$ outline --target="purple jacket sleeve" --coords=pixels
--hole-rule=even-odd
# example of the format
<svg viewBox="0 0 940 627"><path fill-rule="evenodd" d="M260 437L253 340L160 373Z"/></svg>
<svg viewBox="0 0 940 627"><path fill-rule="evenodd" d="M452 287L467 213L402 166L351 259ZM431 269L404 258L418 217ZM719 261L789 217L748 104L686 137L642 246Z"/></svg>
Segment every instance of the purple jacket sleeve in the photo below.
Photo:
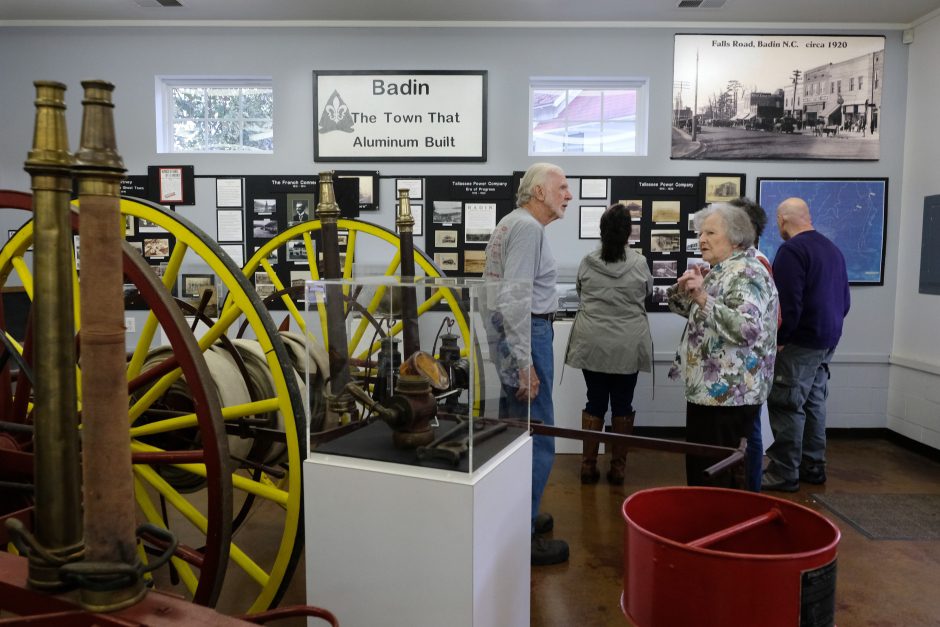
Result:
<svg viewBox="0 0 940 627"><path fill-rule="evenodd" d="M800 258L790 247L784 246L778 250L773 263L773 277L778 291L781 315L781 322L777 335L777 345L784 345L788 343L802 315L804 293L806 273Z"/></svg>

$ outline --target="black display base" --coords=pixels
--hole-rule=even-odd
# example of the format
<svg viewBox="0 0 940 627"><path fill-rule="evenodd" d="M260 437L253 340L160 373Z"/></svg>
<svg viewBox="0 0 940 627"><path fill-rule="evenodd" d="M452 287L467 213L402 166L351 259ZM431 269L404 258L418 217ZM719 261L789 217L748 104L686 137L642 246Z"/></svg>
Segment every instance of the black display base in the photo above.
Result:
<svg viewBox="0 0 940 627"><path fill-rule="evenodd" d="M313 452L395 463L407 465L451 470L468 473L479 468L527 430L510 425L504 431L473 445L473 470L469 466L469 456L465 454L461 455L459 463L455 465L445 460L435 459L420 460L415 449L401 449L394 446L392 439L392 429L382 421L376 421L364 427L325 443L318 445ZM440 426L433 429L435 439L450 430L457 424L458 420L439 417ZM477 431L491 427L500 421L487 419L478 421ZM467 430L461 430L462 435L455 435L453 439L458 440L466 436Z"/></svg>

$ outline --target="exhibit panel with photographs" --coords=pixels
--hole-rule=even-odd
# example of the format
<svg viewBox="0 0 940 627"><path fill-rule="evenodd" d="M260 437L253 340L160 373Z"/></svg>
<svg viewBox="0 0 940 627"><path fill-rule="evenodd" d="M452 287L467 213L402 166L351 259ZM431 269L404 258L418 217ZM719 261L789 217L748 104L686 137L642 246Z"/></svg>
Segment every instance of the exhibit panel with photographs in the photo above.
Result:
<svg viewBox="0 0 940 627"><path fill-rule="evenodd" d="M789 197L801 198L808 204L812 217L813 227L834 242L844 254L850 285L883 285L885 255L888 178L757 178L757 200L767 213L770 224L774 223L777 206ZM778 230L768 227L761 238L760 248L772 262L782 242Z"/></svg>
<svg viewBox="0 0 940 627"><path fill-rule="evenodd" d="M672 112L672 159L725 160L774 159L829 160L878 160L880 156L880 134L885 63L885 37L864 35L720 34L675 34Z"/></svg>
<svg viewBox="0 0 940 627"><path fill-rule="evenodd" d="M629 241L630 247L639 251L645 256L654 281L653 293L646 303L649 312L666 311L665 290L673 284L699 252L697 235L692 228L690 217L703 206L700 186L704 178L700 177L611 177L611 203L622 203L630 212L633 225Z"/></svg>
<svg viewBox="0 0 940 627"><path fill-rule="evenodd" d="M425 203L426 251L442 271L449 276L464 277L482 276L485 263L485 248L499 220L514 209L513 196L515 190L512 178L507 176L480 177L476 176L442 177L425 177Z"/></svg>

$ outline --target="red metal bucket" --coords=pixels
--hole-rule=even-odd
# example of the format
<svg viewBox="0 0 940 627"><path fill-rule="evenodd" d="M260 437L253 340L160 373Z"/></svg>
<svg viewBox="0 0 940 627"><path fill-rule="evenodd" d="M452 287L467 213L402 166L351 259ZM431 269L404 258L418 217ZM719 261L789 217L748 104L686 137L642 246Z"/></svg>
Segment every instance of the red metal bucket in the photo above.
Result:
<svg viewBox="0 0 940 627"><path fill-rule="evenodd" d="M749 492L716 488L671 487L642 490L628 497L621 508L626 521L624 587L621 605L625 615L639 627L675 627L691 625L698 627L777 627L818 627L834 625L836 566L836 550L841 533L829 519L807 508L785 500Z"/></svg>

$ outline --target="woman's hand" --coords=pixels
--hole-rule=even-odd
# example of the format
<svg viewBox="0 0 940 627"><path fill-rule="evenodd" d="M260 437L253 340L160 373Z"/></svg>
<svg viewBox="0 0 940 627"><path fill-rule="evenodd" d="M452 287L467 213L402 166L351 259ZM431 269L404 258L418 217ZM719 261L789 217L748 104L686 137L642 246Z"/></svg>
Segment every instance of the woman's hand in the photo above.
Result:
<svg viewBox="0 0 940 627"><path fill-rule="evenodd" d="M704 306L707 299L707 295L702 287L704 279L704 274L700 266L693 266L692 268L684 272L682 276L678 279L679 290L687 295L692 300L699 304L699 306Z"/></svg>

